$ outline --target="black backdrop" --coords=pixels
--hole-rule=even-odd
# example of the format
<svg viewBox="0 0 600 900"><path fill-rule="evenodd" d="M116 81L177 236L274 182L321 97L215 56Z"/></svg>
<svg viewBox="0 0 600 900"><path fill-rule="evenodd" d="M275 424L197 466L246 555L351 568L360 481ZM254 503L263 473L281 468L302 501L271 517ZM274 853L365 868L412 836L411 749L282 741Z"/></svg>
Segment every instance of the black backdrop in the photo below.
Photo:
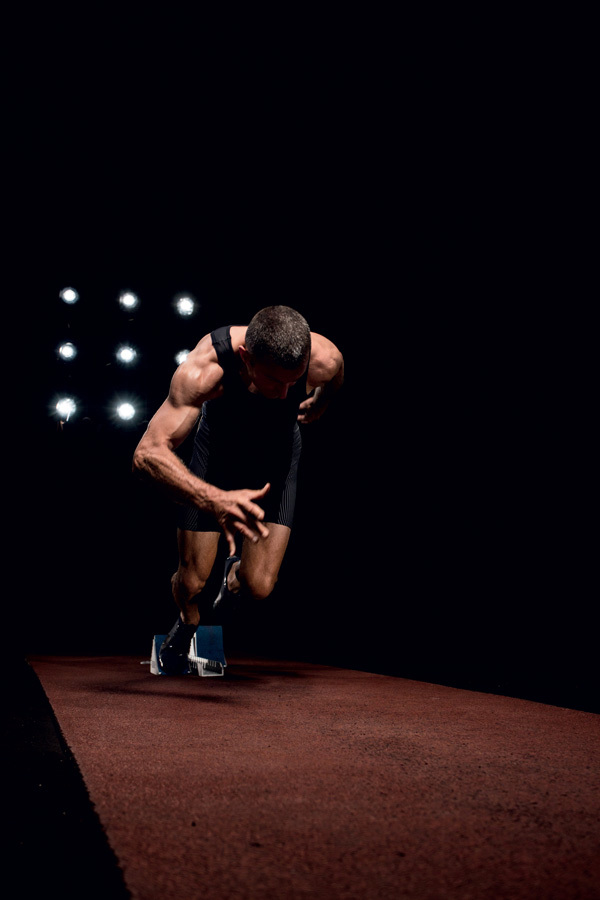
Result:
<svg viewBox="0 0 600 900"><path fill-rule="evenodd" d="M248 613L226 635L229 651L286 655L592 708L596 707L593 639L586 587L573 565L572 540L556 490L547 491L557 452L549 440L538 393L533 412L521 358L506 364L504 335L491 302L483 312L476 298L430 280L423 284L399 248L397 277L383 283L374 261L378 249L362 234L350 246L341 240L319 264L287 245L258 254L255 234L247 246L237 241L227 259L200 249L185 268L173 244L159 267L148 261L98 269L48 265L36 289L36 309L44 313L29 363L35 371L34 404L19 443L32 496L22 508L26 551L27 619L19 629L28 650L46 652L149 653L153 634L168 631L175 614L168 583L177 563L173 506L161 493L138 483L131 473L131 456L147 421L164 397L175 365L173 354L219 324L246 322L255 310L274 301L300 308L313 328L337 342L346 357L346 384L325 418L303 430L304 446L296 526L274 596ZM50 408L57 392L67 389L82 402L80 412L61 428ZM117 425L109 405L115 396L140 398L143 411L134 423ZM114 346L127 337L141 352L140 366L127 372L114 362ZM184 290L198 299L199 313L184 322L174 315L171 299ZM142 302L137 313L125 315L116 302L122 289L136 290ZM55 350L64 338L74 339L81 352L72 364L58 361ZM65 307L57 293L71 283L82 295L76 307ZM218 590L224 547L206 597ZM185 460L189 441L179 450Z"/></svg>
<svg viewBox="0 0 600 900"><path fill-rule="evenodd" d="M152 635L169 629L175 614L168 582L177 562L172 509L166 499L136 483L130 474L131 456L148 418L166 395L175 353L217 325L246 321L261 306L282 301L301 310L312 326L338 343L346 359L347 383L326 418L305 430L301 488L293 538L275 594L227 638L232 648L297 656L590 707L598 706L592 600L584 575L591 541L570 501L576 482L577 431L557 384L557 353L546 337L553 314L537 285L534 217L543 214L527 147L526 119L501 101L506 84L482 77L482 56L421 54L408 41L399 60L380 37L297 54L288 66L281 47L274 68L263 62L227 78L224 62L207 82L196 57L175 46L176 68L154 44L139 42L133 63L130 25L114 32L110 65L104 44L76 43L69 65L58 65L39 35L28 44L30 65L15 69L17 119L10 187L13 274L8 385L29 402L8 420L9 459L16 468L14 583L5 610L24 649L44 652L149 653ZM131 392L143 399L143 417L127 427L115 425L107 408L114 395ZM65 386L82 400L82 412L60 430L50 413L52 399ZM140 368L127 373L114 364L113 345L129 337L143 354ZM171 311L173 295L186 291L198 298L199 314L183 323ZM140 310L129 320L115 302L124 288L140 294ZM56 360L56 345L75 338L81 353L70 366ZM67 309L57 295L68 284L80 291L80 303Z"/></svg>

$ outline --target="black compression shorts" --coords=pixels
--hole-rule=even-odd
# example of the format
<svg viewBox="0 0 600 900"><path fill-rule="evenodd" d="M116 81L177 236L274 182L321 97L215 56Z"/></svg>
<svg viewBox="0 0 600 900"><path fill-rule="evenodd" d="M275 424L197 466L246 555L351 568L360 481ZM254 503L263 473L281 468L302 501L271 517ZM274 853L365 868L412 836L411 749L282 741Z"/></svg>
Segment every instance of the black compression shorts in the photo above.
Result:
<svg viewBox="0 0 600 900"><path fill-rule="evenodd" d="M261 489L268 480L271 484L270 492L257 503L265 510L265 522L284 525L291 528L293 523L297 485L298 469L302 446L300 430L296 424L293 436L293 444L287 459L279 459L275 465L260 457L252 458L250 451L241 454L243 462L230 458L225 459L222 452L216 453L210 441L210 433L201 420L195 439L193 454L189 468L195 475L224 490L243 489ZM193 506L179 507L177 523L180 529L196 532L217 532L221 530L214 516Z"/></svg>

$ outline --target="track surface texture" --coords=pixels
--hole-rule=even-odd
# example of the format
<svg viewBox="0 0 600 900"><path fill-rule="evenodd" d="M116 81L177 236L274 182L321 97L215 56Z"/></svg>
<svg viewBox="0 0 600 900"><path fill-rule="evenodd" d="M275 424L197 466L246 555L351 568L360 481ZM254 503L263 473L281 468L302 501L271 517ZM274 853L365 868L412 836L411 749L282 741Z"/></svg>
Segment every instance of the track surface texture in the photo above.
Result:
<svg viewBox="0 0 600 900"><path fill-rule="evenodd" d="M62 737L74 758L131 896L137 900L260 898L418 898L422 900L533 900L600 899L600 715L532 702L369 673L310 664L246 658L230 660L224 678L153 677L143 657L36 657L28 658L54 711Z"/></svg>

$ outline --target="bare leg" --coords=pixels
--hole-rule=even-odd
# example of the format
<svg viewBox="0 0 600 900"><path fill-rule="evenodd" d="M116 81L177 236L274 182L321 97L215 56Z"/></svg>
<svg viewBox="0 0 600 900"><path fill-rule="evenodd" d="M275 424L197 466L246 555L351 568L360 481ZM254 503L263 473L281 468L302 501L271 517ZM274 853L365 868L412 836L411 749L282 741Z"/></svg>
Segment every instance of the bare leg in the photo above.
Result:
<svg viewBox="0 0 600 900"><path fill-rule="evenodd" d="M192 532L178 529L179 565L171 580L173 597L180 610L181 620L186 624L198 626L200 620L198 608L197 597L204 587L213 567L218 548L220 532Z"/></svg>
<svg viewBox="0 0 600 900"><path fill-rule="evenodd" d="M291 533L290 527L271 523L266 523L269 530L269 537L256 543L246 540L243 544L240 563L231 567L228 577L228 588L233 593L238 593L242 588L244 594L255 599L264 599L270 595L276 583L281 565L283 561Z"/></svg>

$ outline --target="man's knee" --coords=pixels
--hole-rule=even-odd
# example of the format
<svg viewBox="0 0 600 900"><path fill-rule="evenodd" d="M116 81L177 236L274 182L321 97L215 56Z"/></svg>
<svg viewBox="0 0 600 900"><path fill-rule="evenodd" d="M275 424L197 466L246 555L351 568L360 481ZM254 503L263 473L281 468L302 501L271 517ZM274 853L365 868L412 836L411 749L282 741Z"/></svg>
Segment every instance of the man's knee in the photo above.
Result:
<svg viewBox="0 0 600 900"><path fill-rule="evenodd" d="M265 571L244 571L241 566L238 571L237 576L244 594L254 600L264 600L271 594L275 586L277 580L277 576Z"/></svg>
<svg viewBox="0 0 600 900"><path fill-rule="evenodd" d="M197 570L190 566L180 566L172 577L171 581L174 594L182 599L188 600L202 592L206 584L206 578Z"/></svg>

